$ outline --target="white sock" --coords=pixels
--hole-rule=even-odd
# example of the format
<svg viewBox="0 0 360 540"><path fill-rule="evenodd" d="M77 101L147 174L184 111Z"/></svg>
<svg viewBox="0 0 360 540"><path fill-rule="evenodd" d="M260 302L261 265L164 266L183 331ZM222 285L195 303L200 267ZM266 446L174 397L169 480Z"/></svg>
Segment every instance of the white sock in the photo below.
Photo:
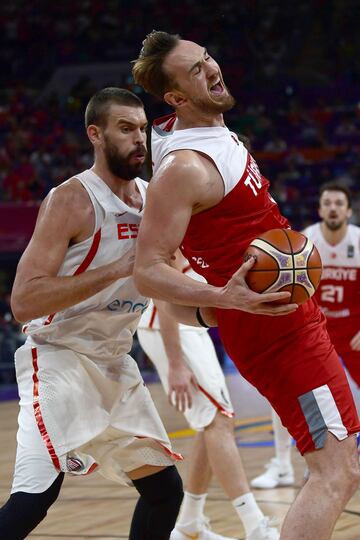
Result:
<svg viewBox="0 0 360 540"><path fill-rule="evenodd" d="M286 428L282 424L280 419L276 412L272 409L272 419L274 434L276 457L279 463L281 469L286 470L291 469L291 444L292 440Z"/></svg>
<svg viewBox="0 0 360 540"><path fill-rule="evenodd" d="M245 534L247 535L253 531L257 526L259 522L263 519L264 515L258 506L253 494L250 492L238 497L232 501L232 503L241 520L245 530Z"/></svg>
<svg viewBox="0 0 360 540"><path fill-rule="evenodd" d="M186 528L186 532L192 533L193 532L197 532L198 521L203 517L204 509L207 493L203 494L195 494L185 491L184 492L184 496L179 515L177 523L181 530Z"/></svg>

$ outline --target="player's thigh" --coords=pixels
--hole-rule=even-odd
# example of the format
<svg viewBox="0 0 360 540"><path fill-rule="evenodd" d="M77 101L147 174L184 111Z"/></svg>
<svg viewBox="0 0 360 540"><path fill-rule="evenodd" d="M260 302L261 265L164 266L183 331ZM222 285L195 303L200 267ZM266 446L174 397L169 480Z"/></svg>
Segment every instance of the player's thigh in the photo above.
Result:
<svg viewBox="0 0 360 540"><path fill-rule="evenodd" d="M30 493L43 493L51 486L59 474L59 471L55 468L48 452L44 445L43 451L38 448L35 450L30 447L25 447L18 444L16 455L15 467L11 493L21 492Z"/></svg>

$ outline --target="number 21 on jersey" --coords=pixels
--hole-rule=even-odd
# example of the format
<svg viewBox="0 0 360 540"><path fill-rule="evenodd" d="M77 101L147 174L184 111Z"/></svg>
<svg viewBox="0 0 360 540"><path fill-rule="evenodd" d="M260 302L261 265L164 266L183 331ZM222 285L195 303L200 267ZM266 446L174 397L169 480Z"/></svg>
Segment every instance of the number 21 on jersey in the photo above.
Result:
<svg viewBox="0 0 360 540"><path fill-rule="evenodd" d="M321 288L321 302L338 303L339 303L343 302L344 296L344 287L342 286L336 286L329 284L327 285L322 285Z"/></svg>

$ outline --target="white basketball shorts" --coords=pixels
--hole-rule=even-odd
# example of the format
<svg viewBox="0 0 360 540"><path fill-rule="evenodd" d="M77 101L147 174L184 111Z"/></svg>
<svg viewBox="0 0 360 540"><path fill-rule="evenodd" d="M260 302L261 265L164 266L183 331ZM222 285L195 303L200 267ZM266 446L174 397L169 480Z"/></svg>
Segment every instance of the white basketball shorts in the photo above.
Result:
<svg viewBox="0 0 360 540"><path fill-rule="evenodd" d="M180 337L184 358L188 366L194 374L198 384L198 389L194 388L192 396L193 400L192 407L187 409L184 414L189 426L195 430L200 431L212 423L217 411L230 417L234 416L234 412L222 370L220 365L211 339L207 332L189 328L185 330L180 330ZM145 328L138 328L137 333L139 341L144 351L155 366L158 373L166 394L169 394L168 377L168 361L161 335L160 330Z"/></svg>
<svg viewBox="0 0 360 540"><path fill-rule="evenodd" d="M61 471L77 475L88 474L96 470L109 479L127 484L131 483L126 473L147 464L167 467L183 457L173 452L166 432L148 390L145 386L135 361L127 355L116 359L116 368L108 371L114 373L113 379L107 378L94 362L85 357L68 349L47 345L33 347L26 342L15 354L16 368L20 399L19 426L17 436L18 444L12 492L22 491L30 493L43 492L50 486Z"/></svg>

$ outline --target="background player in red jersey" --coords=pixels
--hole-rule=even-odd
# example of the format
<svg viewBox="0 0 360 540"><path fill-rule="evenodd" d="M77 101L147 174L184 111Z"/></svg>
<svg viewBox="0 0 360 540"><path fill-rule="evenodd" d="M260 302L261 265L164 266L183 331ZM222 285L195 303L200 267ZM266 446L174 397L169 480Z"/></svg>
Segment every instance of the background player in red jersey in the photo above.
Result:
<svg viewBox="0 0 360 540"><path fill-rule="evenodd" d="M233 107L234 101L224 83L219 66L200 45L163 32L152 32L147 38L133 69L135 82L176 109L176 113L155 123L153 131L152 152L155 174L150 186L148 203L140 233L135 272L136 282L143 293L180 304L216 307L220 333L226 350L244 376L268 398L297 442L298 447L305 455L311 474L285 519L281 536L282 540L326 540L330 538L337 518L358 485L360 476L355 437L348 437L360 429L353 398L343 370L325 329L325 319L314 301L310 300L295 310L296 306L275 306L268 302L279 298L279 294L259 296L245 288L244 276L251 265L251 261L241 265L244 252L251 240L266 230L289 225L268 193L269 183L261 174L256 163L235 135L225 127L222 113ZM170 259L179 245L196 271L207 279L208 285L195 282L170 267ZM263 317L283 313L285 317Z"/></svg>
<svg viewBox="0 0 360 540"><path fill-rule="evenodd" d="M322 185L320 190L319 207L319 215L322 221L309 226L303 231L316 245L320 253L323 264L323 273L320 285L316 292L316 297L322 311L326 314L328 331L335 348L358 387L360 387L360 227L347 223L352 215L351 202L351 195L348 189L342 185L334 182L330 182ZM291 439L276 413L273 416L274 433L276 456L266 466L266 472L251 481L252 487L265 489L283 485L291 485L294 481L291 463Z"/></svg>
<svg viewBox="0 0 360 540"><path fill-rule="evenodd" d="M320 286L316 293L316 297L321 308L327 318L327 328L334 346L344 362L349 372L356 383L360 388L360 227L348 223L352 214L350 193L347 188L336 183L328 183L321 186L319 204L319 215L322 219L321 223L314 224L306 228L304 232L317 246L322 259L324 268Z"/></svg>

